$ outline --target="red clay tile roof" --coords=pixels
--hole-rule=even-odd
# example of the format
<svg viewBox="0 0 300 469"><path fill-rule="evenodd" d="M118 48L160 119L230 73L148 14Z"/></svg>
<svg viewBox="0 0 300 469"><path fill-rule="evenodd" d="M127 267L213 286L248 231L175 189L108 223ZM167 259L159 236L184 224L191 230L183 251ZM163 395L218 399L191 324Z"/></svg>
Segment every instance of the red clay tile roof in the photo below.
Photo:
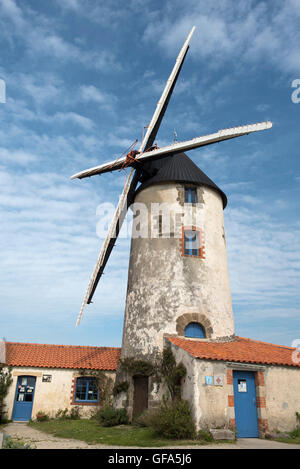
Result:
<svg viewBox="0 0 300 469"><path fill-rule="evenodd" d="M300 362L293 361L293 352L298 349L290 347L272 344L236 336L234 341L226 342L215 342L191 340L175 337L166 337L170 342L184 350L194 357L204 359L237 362L263 364L289 366L300 367ZM300 354L297 350L295 359L300 358Z"/></svg>
<svg viewBox="0 0 300 469"><path fill-rule="evenodd" d="M31 367L76 369L111 370L116 370L120 356L121 348L106 347L86 346L60 345L6 342L6 364L9 366Z"/></svg>

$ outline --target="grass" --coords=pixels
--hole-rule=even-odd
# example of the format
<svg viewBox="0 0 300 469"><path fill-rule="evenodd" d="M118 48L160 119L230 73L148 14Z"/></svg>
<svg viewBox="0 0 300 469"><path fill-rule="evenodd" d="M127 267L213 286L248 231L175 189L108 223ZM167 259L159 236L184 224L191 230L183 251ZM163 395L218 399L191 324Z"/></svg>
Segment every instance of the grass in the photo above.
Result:
<svg viewBox="0 0 300 469"><path fill-rule="evenodd" d="M276 438L276 441L284 443L295 444L299 444L300 446L300 437L296 438Z"/></svg>
<svg viewBox="0 0 300 469"><path fill-rule="evenodd" d="M2 432L2 431L7 424L11 422L10 420L6 420L1 423L0 424L0 432Z"/></svg>
<svg viewBox="0 0 300 469"><path fill-rule="evenodd" d="M67 419L65 420L53 420L42 422L30 422L29 425L37 430L52 434L56 437L81 440L89 444L103 444L119 446L153 447L176 446L207 445L207 442L200 440L177 440L161 439L150 427L140 427L128 425L121 425L117 427L103 427L95 420L86 420L88 419L74 420Z"/></svg>
<svg viewBox="0 0 300 469"><path fill-rule="evenodd" d="M289 437L282 437L276 438L276 441L293 444L300 444L300 428L298 428L288 433Z"/></svg>

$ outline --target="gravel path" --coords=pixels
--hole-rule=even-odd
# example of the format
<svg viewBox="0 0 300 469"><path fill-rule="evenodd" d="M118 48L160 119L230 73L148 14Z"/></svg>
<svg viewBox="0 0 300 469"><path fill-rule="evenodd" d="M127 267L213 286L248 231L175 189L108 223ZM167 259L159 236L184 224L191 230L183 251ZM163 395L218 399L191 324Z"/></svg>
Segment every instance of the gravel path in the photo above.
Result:
<svg viewBox="0 0 300 469"><path fill-rule="evenodd" d="M133 449L131 448L137 449L137 447L130 447L110 446L102 444L96 444L90 445L82 441L71 439L59 438L49 434L33 429L25 423L18 423L14 422L5 426L3 431L9 435L14 439L18 439L30 444L32 448L41 449L112 449L116 448ZM283 449L300 449L300 445L296 445L281 443L273 441L260 439L238 439L237 444L211 444L203 446L177 447L165 447L159 449L169 449L173 448L184 449Z"/></svg>

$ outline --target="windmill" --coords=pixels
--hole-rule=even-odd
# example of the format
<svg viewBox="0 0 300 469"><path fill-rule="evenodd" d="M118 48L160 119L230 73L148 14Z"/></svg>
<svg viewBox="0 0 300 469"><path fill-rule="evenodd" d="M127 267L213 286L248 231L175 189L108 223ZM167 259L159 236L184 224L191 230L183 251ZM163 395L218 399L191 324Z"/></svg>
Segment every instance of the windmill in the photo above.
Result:
<svg viewBox="0 0 300 469"><path fill-rule="evenodd" d="M80 172L73 175L71 179L80 179L118 170L122 169L125 165L131 167L131 171L129 175L120 198L115 214L113 218L106 238L103 244L88 286L87 291L82 304L76 325L79 326L86 305L91 303L94 294L105 267L116 241L126 214L128 208L132 203L134 199L136 189L146 171L145 167L147 163L164 159L172 155L177 155L185 151L194 149L259 131L268 129L272 127L272 123L268 121L260 123L247 125L221 130L215 133L203 136L197 137L191 140L180 142L175 142L168 146L157 148L154 142L182 67L185 58L188 51L190 42L195 29L193 26L178 56L175 64L164 89L138 151L133 149L124 157L118 159Z"/></svg>

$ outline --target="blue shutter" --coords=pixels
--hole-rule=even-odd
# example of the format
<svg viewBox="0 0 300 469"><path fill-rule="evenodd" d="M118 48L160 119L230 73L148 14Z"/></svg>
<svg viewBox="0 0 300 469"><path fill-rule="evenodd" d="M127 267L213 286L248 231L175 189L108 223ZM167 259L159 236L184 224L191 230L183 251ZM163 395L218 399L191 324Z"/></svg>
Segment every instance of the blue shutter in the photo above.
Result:
<svg viewBox="0 0 300 469"><path fill-rule="evenodd" d="M185 190L185 203L197 203L197 190L196 188L186 187Z"/></svg>
<svg viewBox="0 0 300 469"><path fill-rule="evenodd" d="M190 338L205 338L205 331L203 327L198 323L196 323L192 322L187 325L185 329L185 337Z"/></svg>
<svg viewBox="0 0 300 469"><path fill-rule="evenodd" d="M194 187L191 191L191 202L193 203L197 203L197 189L195 188Z"/></svg>

